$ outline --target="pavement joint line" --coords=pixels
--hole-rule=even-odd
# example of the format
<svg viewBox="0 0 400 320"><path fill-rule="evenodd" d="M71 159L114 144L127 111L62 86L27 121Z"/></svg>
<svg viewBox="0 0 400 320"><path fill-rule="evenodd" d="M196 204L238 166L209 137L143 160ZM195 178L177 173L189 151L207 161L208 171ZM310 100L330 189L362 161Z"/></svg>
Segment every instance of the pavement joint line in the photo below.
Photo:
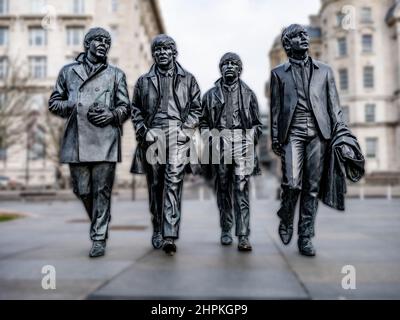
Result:
<svg viewBox="0 0 400 320"><path fill-rule="evenodd" d="M293 267L292 267L283 251L280 247L276 242L274 238L272 237L268 231L266 233L279 253L282 257L289 270L290 270L295 277L298 282L304 291L307 296L308 300L312 300L311 294L310 293L304 282L301 280L298 274Z"/></svg>
<svg viewBox="0 0 400 320"><path fill-rule="evenodd" d="M34 251L45 247L45 245L40 245L35 247L26 249L16 252L7 255L1 256L0 257L0 261L3 260L5 260L19 255L30 251Z"/></svg>
<svg viewBox="0 0 400 320"><path fill-rule="evenodd" d="M96 288L88 294L85 296L85 300L92 300L94 299L90 297L97 291L98 291L107 285L113 280L124 273L125 272L126 272L133 266L148 256L153 252L154 252L154 249L149 249L149 250L137 259L124 268L113 276L106 280Z"/></svg>

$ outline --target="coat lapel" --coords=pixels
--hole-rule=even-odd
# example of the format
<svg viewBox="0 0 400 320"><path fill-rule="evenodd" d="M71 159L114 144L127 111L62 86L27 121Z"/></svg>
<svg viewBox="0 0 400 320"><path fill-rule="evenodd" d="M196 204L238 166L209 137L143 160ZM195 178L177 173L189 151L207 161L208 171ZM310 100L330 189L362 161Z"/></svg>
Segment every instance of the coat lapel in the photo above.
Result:
<svg viewBox="0 0 400 320"><path fill-rule="evenodd" d="M222 115L222 113L224 109L225 102L224 97L222 90L222 79L219 79L219 80L215 82L216 90L214 91L214 95L219 103L220 104L213 104L212 106L214 110L215 118L214 117L215 124L218 122Z"/></svg>
<svg viewBox="0 0 400 320"><path fill-rule="evenodd" d="M81 78L84 83L88 78L86 71L82 63L79 63L73 67L74 72Z"/></svg>

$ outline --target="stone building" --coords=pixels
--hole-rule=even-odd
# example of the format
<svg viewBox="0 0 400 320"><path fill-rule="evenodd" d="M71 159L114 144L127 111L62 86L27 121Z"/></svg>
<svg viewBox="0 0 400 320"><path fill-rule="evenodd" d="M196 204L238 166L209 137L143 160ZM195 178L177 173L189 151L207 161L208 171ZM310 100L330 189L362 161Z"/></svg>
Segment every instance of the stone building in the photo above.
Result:
<svg viewBox="0 0 400 320"><path fill-rule="evenodd" d="M98 26L109 30L112 36L112 45L108 60L123 70L127 76L130 98L137 78L149 68L152 62L150 46L151 39L156 35L165 31L157 0L20 0L16 1L0 0L0 93L6 91L7 83L5 79L20 65L29 79L22 81L20 91L27 95L23 102L24 108L31 109L33 126L27 126L26 121L17 123L20 137L17 142L8 145L4 139L0 139L0 175L7 176L22 183L51 186L56 182L58 164L55 156L58 143L49 138L52 129L60 123L47 115L47 101L59 71L63 65L73 61L79 52L83 51L83 38L89 27ZM123 143L122 147L123 161L118 167L117 180L120 184L127 184L133 180L129 172L135 141L132 123L127 121L124 127ZM63 165L60 172L69 173ZM10 129L0 128L4 132Z"/></svg>
<svg viewBox="0 0 400 320"><path fill-rule="evenodd" d="M389 180L395 176L399 177L400 167L400 28L400 2L393 0L321 0L321 7L318 15L310 17L310 25L306 27L310 30L311 40L310 50L313 57L329 64L334 70L342 106L346 118L353 132L358 138L367 160L366 165L367 172L369 177L376 176L385 177ZM278 37L269 53L271 68L285 61L286 57Z"/></svg>

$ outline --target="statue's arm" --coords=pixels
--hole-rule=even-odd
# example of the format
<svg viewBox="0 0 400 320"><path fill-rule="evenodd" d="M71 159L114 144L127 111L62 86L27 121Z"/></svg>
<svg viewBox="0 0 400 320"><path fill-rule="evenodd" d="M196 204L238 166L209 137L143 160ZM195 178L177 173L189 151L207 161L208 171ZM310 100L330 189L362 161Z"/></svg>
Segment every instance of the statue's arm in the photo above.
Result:
<svg viewBox="0 0 400 320"><path fill-rule="evenodd" d="M63 118L68 118L71 114L76 104L72 97L70 97L67 88L67 80L65 74L65 69L62 69L59 74L55 85L52 93L48 102L49 110L52 113Z"/></svg>

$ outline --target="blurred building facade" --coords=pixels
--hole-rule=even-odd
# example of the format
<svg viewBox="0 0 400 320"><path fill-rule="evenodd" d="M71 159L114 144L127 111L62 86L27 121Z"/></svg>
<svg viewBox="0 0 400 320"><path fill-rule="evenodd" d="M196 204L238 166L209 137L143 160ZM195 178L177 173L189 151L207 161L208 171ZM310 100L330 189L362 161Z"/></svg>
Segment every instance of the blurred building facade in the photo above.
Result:
<svg viewBox="0 0 400 320"><path fill-rule="evenodd" d="M321 0L321 7L318 15L310 16L310 23L307 27L311 36L310 49L310 55L330 65L335 73L336 81L345 117L354 133L358 138L362 149L366 157L366 168L369 176L383 176L390 180L393 174L399 176L400 168L400 2L396 0ZM269 53L271 68L287 60L286 55L281 45L279 35Z"/></svg>
<svg viewBox="0 0 400 320"><path fill-rule="evenodd" d="M126 72L130 97L137 78L149 68L152 62L150 46L151 40L155 35L165 32L157 0L17 0L0 0L0 90L4 90L7 76L12 72L11 68L21 65L29 80L20 88L21 92L28 92L25 107L37 114L32 121L42 124L34 128L42 128L42 136L38 130L32 132L25 122L21 123L20 130L25 132L17 142L8 146L0 141L0 174L31 185L51 185L55 183L59 169L54 153L57 149L58 142L51 141L47 128L53 119L46 116L48 99L60 69L64 65L73 61L79 52L83 52L83 43L84 35L90 27L98 26L109 30L112 36L112 45L109 56L109 62ZM127 121L124 127L123 143L122 147L123 161L117 168L117 182L125 184L132 182L132 177L129 173L135 142L135 138L131 122ZM67 168L61 167L62 172L68 174Z"/></svg>

